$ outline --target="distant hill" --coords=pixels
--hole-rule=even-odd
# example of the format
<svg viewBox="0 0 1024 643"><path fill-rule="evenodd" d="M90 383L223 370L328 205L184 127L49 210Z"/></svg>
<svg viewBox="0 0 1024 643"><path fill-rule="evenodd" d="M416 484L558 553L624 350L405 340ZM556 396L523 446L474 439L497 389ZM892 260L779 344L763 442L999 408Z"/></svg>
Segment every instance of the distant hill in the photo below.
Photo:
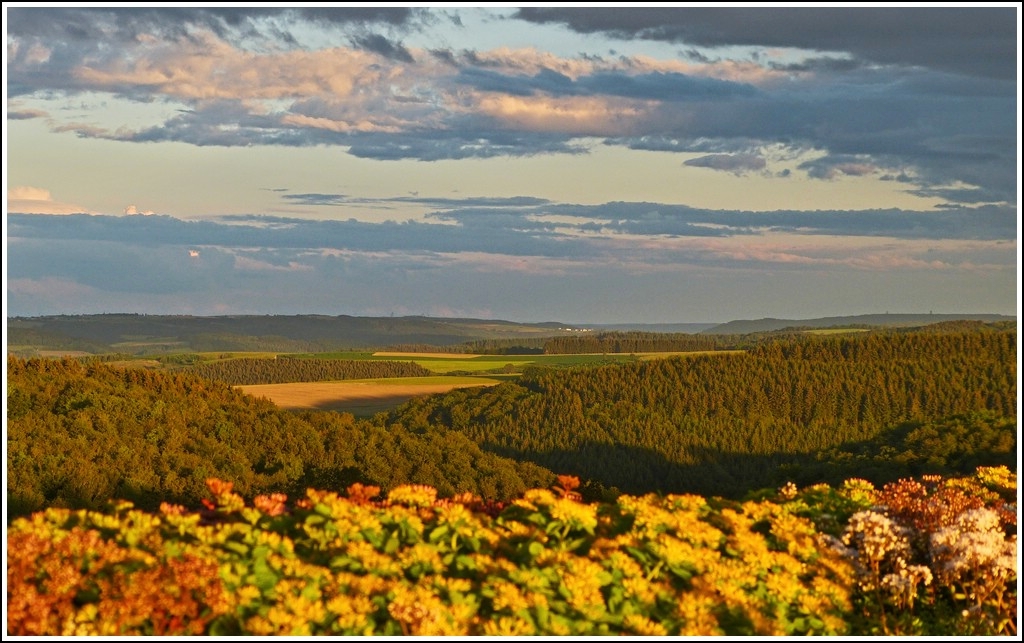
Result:
<svg viewBox="0 0 1024 643"><path fill-rule="evenodd" d="M484 339L521 339L551 337L567 334L567 324L557 322L529 323L464 318L400 317L367 317L308 315L250 315L201 317L168 315L102 314L11 318L7 320L9 353L31 355L43 351L72 351L122 353L135 355L211 351L254 351L311 352L377 348L399 345L451 346Z"/></svg>
<svg viewBox="0 0 1024 643"><path fill-rule="evenodd" d="M736 320L708 328L700 332L711 334L734 334L739 335L777 331L789 328L875 327L913 327L951 321L967 320L989 322L1007 321L1015 322L1017 317L997 314L914 314L887 313L810 319L788 319L766 318L755 320Z"/></svg>
<svg viewBox="0 0 1024 643"><path fill-rule="evenodd" d="M913 327L963 320L1017 322L1013 316L991 314L963 315L937 314L883 314L796 320L777 319L739 320L721 324L706 323L618 324L609 325L554 322L533 323L467 318L438 318L422 316L368 317L313 315L247 315L213 316L118 314L12 317L7 320L7 353L26 357L39 355L120 353L137 356L197 352L319 352L353 350L378 350L401 346L420 350L464 348L496 339L515 346L541 346L546 338L584 336L606 332L626 332L745 335L798 328L863 327Z"/></svg>
<svg viewBox="0 0 1024 643"><path fill-rule="evenodd" d="M589 326L596 330L607 331L620 331L624 332L631 331L658 333L689 333L694 334L707 332L707 330L720 324L713 322L707 323L671 323L649 324L601 324Z"/></svg>

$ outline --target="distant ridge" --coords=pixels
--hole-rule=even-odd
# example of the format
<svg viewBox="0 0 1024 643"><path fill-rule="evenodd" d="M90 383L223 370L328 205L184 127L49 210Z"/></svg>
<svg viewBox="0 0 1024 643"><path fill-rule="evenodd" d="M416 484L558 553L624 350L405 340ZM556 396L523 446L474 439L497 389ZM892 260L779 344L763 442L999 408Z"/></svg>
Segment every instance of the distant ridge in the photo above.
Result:
<svg viewBox="0 0 1024 643"><path fill-rule="evenodd" d="M489 339L526 339L570 334L560 322L524 323L466 318L438 318L422 316L390 317L366 317L315 315L235 315L213 316L116 314L8 317L8 352L48 350L79 351L94 353L158 354L175 352L232 351L318 352L406 345L452 346L471 341Z"/></svg>
<svg viewBox="0 0 1024 643"><path fill-rule="evenodd" d="M632 331L656 333L686 333L693 334L702 333L713 327L720 325L716 322L710 322L708 323L667 323L645 324L641 323L635 324L607 324L579 325L591 328L597 331Z"/></svg>
<svg viewBox="0 0 1024 643"><path fill-rule="evenodd" d="M755 320L735 320L706 329L702 332L709 334L745 334L776 331L791 328L823 328L860 326L865 327L903 327L922 326L941 322L967 320L988 322L1007 321L1016 321L1016 316L995 314L918 314L885 313L809 319L788 319L766 318Z"/></svg>

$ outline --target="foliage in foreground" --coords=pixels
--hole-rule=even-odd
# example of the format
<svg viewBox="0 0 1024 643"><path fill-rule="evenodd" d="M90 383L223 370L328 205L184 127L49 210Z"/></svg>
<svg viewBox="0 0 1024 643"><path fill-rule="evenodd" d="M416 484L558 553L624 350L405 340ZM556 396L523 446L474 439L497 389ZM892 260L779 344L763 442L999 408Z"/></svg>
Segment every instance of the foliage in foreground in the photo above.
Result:
<svg viewBox="0 0 1024 643"><path fill-rule="evenodd" d="M599 635L1016 634L1016 476L1005 468L979 468L973 477L905 479L879 490L859 479L837 486L787 487L741 503L692 495L621 496L615 503L582 503L573 478L563 476L554 490L534 489L506 505L486 503L471 494L441 501L432 487L405 485L374 501L379 489L353 484L346 496L312 489L292 504L281 494L258 496L248 505L225 481L208 481L214 500L198 514L167 503L153 514L123 502L106 512L52 508L15 521L8 532L8 635L178 635L201 634L310 635Z"/></svg>

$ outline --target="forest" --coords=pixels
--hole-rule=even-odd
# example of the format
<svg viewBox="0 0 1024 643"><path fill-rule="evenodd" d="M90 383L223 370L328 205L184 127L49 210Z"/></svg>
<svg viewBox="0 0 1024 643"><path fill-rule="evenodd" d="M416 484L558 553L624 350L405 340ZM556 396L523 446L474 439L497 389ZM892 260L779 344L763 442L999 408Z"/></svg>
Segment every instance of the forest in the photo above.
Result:
<svg viewBox="0 0 1024 643"><path fill-rule="evenodd" d="M309 487L342 488L356 481L390 487L411 481L434 485L446 495L469 491L490 498L508 499L530 487L549 484L555 475L531 463L519 463L485 451L461 433L443 430L422 433L378 427L356 421L349 415L325 412L297 413L282 411L267 401L242 394L224 383L185 373L166 373L73 360L18 359L8 358L7 507L9 519L50 506L97 509L113 498L126 499L151 510L164 501L196 506L206 491L206 480L212 476L231 480L246 496L274 492L296 493Z"/></svg>
<svg viewBox="0 0 1024 643"><path fill-rule="evenodd" d="M265 384L360 379L408 377L424 377L433 374L427 369L410 361L322 359L297 359L284 357L280 358L243 358L199 363L189 370L202 378L217 380L233 385Z"/></svg>
<svg viewBox="0 0 1024 643"><path fill-rule="evenodd" d="M939 329L789 337L762 342L745 353L693 355L630 363L564 368L528 367L520 377L486 389L463 389L414 399L391 412L358 420L347 414L285 411L232 389L230 384L383 375L422 368L410 362L297 359L239 359L199 364L208 372L159 372L88 360L8 359L8 506L11 517L47 506L92 507L118 496L151 508L163 500L194 504L202 496L208 476L233 480L242 494L293 492L315 484L336 488L357 481L389 488L402 483L430 484L444 493L468 491L501 501L563 473L580 477L587 498L607 498L619 493L704 493L739 498L749 491L787 483L837 482L852 473L881 483L911 474L965 472L978 465L1014 465L1016 448L1016 331L988 325Z"/></svg>
<svg viewBox="0 0 1024 643"><path fill-rule="evenodd" d="M488 450L632 493L651 491L711 493L738 496L750 489L784 483L786 477L798 483L834 480L841 472L822 465L829 454L886 439L885 435L919 425L968 422L978 434L990 437L1003 463L1014 455L1017 401L1016 331L978 329L967 331L883 332L842 336L815 336L762 343L746 353L686 356L628 364L569 370L529 369L520 379L483 390L462 390L412 401L376 421L378 425L423 431L441 427L460 431ZM904 469L895 466L889 478Z"/></svg>

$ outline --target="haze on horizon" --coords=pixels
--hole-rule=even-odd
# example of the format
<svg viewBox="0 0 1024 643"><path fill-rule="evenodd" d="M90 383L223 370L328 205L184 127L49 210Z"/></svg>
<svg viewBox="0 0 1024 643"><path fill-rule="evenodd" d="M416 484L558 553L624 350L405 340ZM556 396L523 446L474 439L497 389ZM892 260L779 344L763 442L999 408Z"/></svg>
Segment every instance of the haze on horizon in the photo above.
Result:
<svg viewBox="0 0 1024 643"><path fill-rule="evenodd" d="M1019 3L985 7L649 8L212 7L56 8L7 3L5 11L5 313L9 316L88 313L414 315L596 323L697 323L764 318L801 319L886 312L1019 314Z"/></svg>

